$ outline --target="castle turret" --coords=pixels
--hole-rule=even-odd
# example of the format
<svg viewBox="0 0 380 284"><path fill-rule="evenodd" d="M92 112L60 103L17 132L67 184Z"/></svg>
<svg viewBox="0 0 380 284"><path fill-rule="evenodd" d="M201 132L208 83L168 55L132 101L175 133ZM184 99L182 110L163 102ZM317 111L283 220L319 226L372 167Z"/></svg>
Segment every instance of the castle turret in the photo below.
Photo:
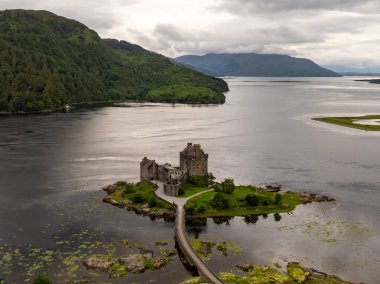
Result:
<svg viewBox="0 0 380 284"><path fill-rule="evenodd" d="M180 153L180 169L187 171L188 176L206 176L208 173L208 155L202 149L200 144L196 144L188 143L187 147L182 151Z"/></svg>

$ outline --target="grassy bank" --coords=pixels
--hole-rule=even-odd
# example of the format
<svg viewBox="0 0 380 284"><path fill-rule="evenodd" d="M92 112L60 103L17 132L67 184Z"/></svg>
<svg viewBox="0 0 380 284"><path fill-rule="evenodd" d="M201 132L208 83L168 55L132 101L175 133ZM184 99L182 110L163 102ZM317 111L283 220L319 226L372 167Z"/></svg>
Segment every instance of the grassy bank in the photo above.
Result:
<svg viewBox="0 0 380 284"><path fill-rule="evenodd" d="M337 125L347 127L363 130L368 131L380 131L380 124L379 122L379 125L363 125L355 123L355 121L362 120L368 120L377 119L380 121L380 115L365 115L367 116L349 117L331 117L313 118L314 120L323 122Z"/></svg>
<svg viewBox="0 0 380 284"><path fill-rule="evenodd" d="M120 181L114 184L115 187L113 192L108 195L114 200L119 201L129 202L128 207L132 208L148 203L150 209L165 209L172 210L173 206L167 202L160 199L155 196L154 192L157 187L155 184L148 182L140 182L135 184L122 181Z"/></svg>
<svg viewBox="0 0 380 284"><path fill-rule="evenodd" d="M187 217L216 217L221 216L225 217L232 216L238 216L262 214L289 212L293 210L297 205L301 204L301 197L298 193L287 192L280 194L281 201L275 201L277 193L269 192L261 188L250 186L237 186L231 194L212 192L208 192L195 197L193 199L189 200L186 206L187 210ZM214 197L218 194L227 200L225 208L218 208L215 206ZM247 195L256 196L257 204L249 204L246 199ZM193 208L190 211L189 208Z"/></svg>

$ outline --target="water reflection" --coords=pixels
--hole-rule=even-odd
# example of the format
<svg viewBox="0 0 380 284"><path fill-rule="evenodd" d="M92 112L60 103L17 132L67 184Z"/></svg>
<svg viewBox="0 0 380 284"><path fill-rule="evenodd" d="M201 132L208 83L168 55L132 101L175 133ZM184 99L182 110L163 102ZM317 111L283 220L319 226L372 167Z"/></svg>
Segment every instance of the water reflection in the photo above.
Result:
<svg viewBox="0 0 380 284"><path fill-rule="evenodd" d="M202 226L188 226L189 232L201 238L231 240L243 248L242 256L232 256L227 263L224 257L215 257L209 263L217 270L229 270L232 264L243 258L259 264L270 264L274 261L299 260L309 267L335 274L352 281L374 283L380 277L378 269L380 250L379 224L380 204L380 161L378 157L378 137L362 135L350 136L311 126L294 117L325 113L364 113L377 111L375 107L379 103L378 86L354 81L350 78L307 78L308 83L286 82L268 82L288 80L259 78L229 80L230 88L225 105L212 107L173 106L149 104L143 107L103 108L45 115L0 117L0 244L17 248L28 242L37 247L54 247L52 240L58 233L63 223L72 232L87 228L101 228L105 233L104 238L110 239L125 238L148 243L160 239L173 240L173 223L141 217L125 210L99 203L103 196L102 187L122 179L137 181L139 177L139 161L144 155L175 164L178 151L188 142L200 142L210 155L209 168L218 178L233 177L238 184L281 183L287 189L316 192L336 198L339 203L297 208L294 215L280 214L281 220L273 215L243 218L203 220ZM165 281L172 278L175 283L190 276L178 259L165 272L127 278L129 282ZM326 227L335 233L334 226L345 232L346 238L336 234L336 242L326 237L323 229L312 231L314 235L308 234L308 224L318 228ZM362 228L361 233L349 233L356 228ZM111 280L117 284L124 280ZM91 204L86 206L73 204Z"/></svg>

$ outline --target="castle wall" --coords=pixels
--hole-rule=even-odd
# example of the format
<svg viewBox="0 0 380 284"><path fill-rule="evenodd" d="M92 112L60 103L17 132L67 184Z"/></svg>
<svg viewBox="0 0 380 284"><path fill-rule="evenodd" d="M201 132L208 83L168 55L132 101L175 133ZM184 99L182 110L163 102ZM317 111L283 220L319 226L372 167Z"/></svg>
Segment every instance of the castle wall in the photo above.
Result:
<svg viewBox="0 0 380 284"><path fill-rule="evenodd" d="M173 196L178 196L179 189L181 185L181 183L177 182L179 183L165 183L164 186L164 191L166 195Z"/></svg>

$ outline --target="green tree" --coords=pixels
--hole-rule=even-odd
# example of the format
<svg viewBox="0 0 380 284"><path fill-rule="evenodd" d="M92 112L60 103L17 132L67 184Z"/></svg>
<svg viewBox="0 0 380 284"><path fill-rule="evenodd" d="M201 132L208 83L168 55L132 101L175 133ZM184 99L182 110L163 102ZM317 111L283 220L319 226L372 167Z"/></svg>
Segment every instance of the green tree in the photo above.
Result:
<svg viewBox="0 0 380 284"><path fill-rule="evenodd" d="M232 194L235 188L234 180L232 179L227 179L227 178L221 183L222 191L222 192L228 194Z"/></svg>
<svg viewBox="0 0 380 284"><path fill-rule="evenodd" d="M193 215L195 212L195 208L191 206L186 206L185 209L185 211L187 215Z"/></svg>
<svg viewBox="0 0 380 284"><path fill-rule="evenodd" d="M158 203L155 197L152 197L149 201L148 205L149 205L150 208L156 207L158 204Z"/></svg>
<svg viewBox="0 0 380 284"><path fill-rule="evenodd" d="M218 192L218 194L217 192L212 200L212 204L215 208L220 209L227 209L229 207L228 200L223 194Z"/></svg>
<svg viewBox="0 0 380 284"><path fill-rule="evenodd" d="M257 206L259 205L259 201L260 201L258 196L253 194L249 194L247 195L246 195L245 199L247 203L251 206Z"/></svg>
<svg viewBox="0 0 380 284"><path fill-rule="evenodd" d="M198 209L197 211L200 213L204 213L206 210L205 206L201 205Z"/></svg>
<svg viewBox="0 0 380 284"><path fill-rule="evenodd" d="M146 201L146 199L139 193L138 193L132 197L132 201L135 203L142 203Z"/></svg>

